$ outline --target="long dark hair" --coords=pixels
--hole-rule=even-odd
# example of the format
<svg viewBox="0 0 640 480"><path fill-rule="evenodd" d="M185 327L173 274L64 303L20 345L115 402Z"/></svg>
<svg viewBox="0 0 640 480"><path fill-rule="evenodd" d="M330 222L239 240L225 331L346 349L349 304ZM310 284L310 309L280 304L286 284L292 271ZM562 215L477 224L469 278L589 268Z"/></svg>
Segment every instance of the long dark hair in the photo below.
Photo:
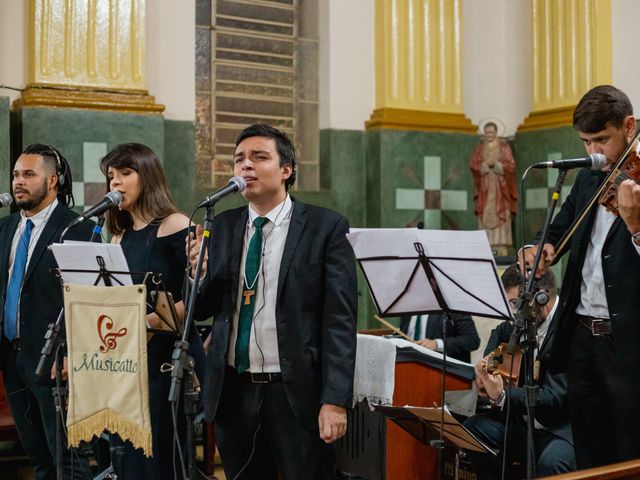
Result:
<svg viewBox="0 0 640 480"><path fill-rule="evenodd" d="M140 194L132 208L143 218L150 223L160 224L164 218L178 211L171 197L164 172L160 161L155 153L147 146L136 143L129 143L116 146L100 161L100 168L106 178L106 190L110 192L110 182L108 176L109 167L117 169L130 168L138 173L140 185ZM133 221L130 212L113 208L106 212L107 227L112 234L117 235L133 226Z"/></svg>

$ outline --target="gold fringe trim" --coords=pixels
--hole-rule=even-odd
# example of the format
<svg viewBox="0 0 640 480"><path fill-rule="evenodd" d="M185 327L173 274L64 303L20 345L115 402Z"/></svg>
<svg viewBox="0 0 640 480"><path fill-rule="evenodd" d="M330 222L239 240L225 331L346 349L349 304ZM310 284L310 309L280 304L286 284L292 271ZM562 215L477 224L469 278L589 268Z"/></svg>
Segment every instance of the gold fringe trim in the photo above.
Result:
<svg viewBox="0 0 640 480"><path fill-rule="evenodd" d="M68 441L70 446L77 447L81 441L90 441L94 436L98 436L105 430L116 433L124 440L129 440L135 448L142 448L146 457L152 457L152 433L150 429L146 429L141 427L131 420L114 411L106 409L68 426Z"/></svg>

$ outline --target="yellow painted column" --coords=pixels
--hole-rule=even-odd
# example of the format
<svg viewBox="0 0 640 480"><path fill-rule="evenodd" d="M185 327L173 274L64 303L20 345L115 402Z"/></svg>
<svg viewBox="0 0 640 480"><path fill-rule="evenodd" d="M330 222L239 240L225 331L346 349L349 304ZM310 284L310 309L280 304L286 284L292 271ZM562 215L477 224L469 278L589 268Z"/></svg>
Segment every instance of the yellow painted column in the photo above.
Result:
<svg viewBox="0 0 640 480"><path fill-rule="evenodd" d="M128 111L140 113L160 113L164 110L146 90L145 73L145 0L30 0L27 19L28 27L27 56L28 60L28 85L21 98L16 102L18 106L50 106Z"/></svg>
<svg viewBox="0 0 640 480"><path fill-rule="evenodd" d="M463 115L462 94L461 20L461 0L376 0L376 108L367 124L367 128L387 128L475 132L475 126Z"/></svg>
<svg viewBox="0 0 640 480"><path fill-rule="evenodd" d="M531 0L532 38L532 110L529 116L520 127L519 131L553 127L572 124L572 114L575 106L584 93L594 86L612 82L611 0Z"/></svg>

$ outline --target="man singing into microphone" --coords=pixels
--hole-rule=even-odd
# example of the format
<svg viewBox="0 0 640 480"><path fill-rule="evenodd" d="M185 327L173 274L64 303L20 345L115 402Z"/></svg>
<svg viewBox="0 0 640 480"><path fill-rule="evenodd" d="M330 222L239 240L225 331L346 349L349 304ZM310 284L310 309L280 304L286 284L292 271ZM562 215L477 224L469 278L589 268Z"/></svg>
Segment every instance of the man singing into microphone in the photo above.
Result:
<svg viewBox="0 0 640 480"><path fill-rule="evenodd" d="M354 256L346 237L348 226L346 219L336 212L302 203L288 195L288 189L296 179L295 149L285 134L268 125L252 125L241 132L236 142L234 174L243 176L247 184L242 194L249 202L248 206L224 212L216 217L209 247L208 273L199 300L207 315L214 314L204 391L205 410L208 420L215 420L215 432L227 479L276 479L278 469L285 479L332 479L335 461L332 443L346 433L346 408L351 407L356 344L356 278ZM195 268L200 238L191 242L191 266Z"/></svg>
<svg viewBox="0 0 640 480"><path fill-rule="evenodd" d="M616 217L596 201L571 238L569 259L562 285L562 298L557 311L558 323L551 354L551 373L567 369L569 406L578 468L593 467L640 457L640 393L640 322L638 316L640 291L640 185L628 180L621 183L617 192L620 215ZM556 253L554 247L594 196L611 166L623 152L634 136L636 124L631 103L626 94L614 87L606 85L596 87L585 94L575 109L573 123L589 154L600 153L606 156L608 163L602 171L580 170L569 195L553 221L545 244L543 261L538 276L549 266ZM524 249L525 264L531 266L539 244Z"/></svg>
<svg viewBox="0 0 640 480"><path fill-rule="evenodd" d="M13 171L12 189L15 202L20 211L0 220L0 294L4 301L0 322L2 333L0 344L0 366L3 372L6 395L24 450L35 467L35 479L54 479L56 475L56 413L52 391L53 381L49 377L53 356L46 366L47 378L39 378L35 374L48 325L55 322L63 304L59 281L51 270L57 267L54 257L47 247L58 240L62 230L78 216L67 206L73 202L71 170L67 162L56 148L35 143L26 148L16 162ZM79 452L74 453L72 466L70 451L64 448L65 478L86 479L90 472L87 459ZM87 222L70 232L68 239L89 240L94 222Z"/></svg>

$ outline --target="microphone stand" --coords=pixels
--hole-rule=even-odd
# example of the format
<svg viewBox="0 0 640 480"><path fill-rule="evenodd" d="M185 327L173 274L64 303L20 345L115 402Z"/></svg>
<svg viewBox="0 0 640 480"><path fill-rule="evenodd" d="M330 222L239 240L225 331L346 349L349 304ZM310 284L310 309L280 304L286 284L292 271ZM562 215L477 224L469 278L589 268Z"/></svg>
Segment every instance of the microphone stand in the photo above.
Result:
<svg viewBox="0 0 640 480"><path fill-rule="evenodd" d="M189 292L183 332L180 340L176 342L172 356L171 381L169 400L175 408L178 403L181 384L186 373L185 387L183 392L184 406L184 413L186 417L187 455L187 465L188 479L196 480L195 441L194 421L198 403L200 390L194 371L195 361L188 353L189 345L188 339L193 322L196 300L199 288L202 267L206 250L206 246L213 228L213 223L215 214L212 205L207 205L206 214L203 224L203 236L198 257L193 283Z"/></svg>
<svg viewBox="0 0 640 480"><path fill-rule="evenodd" d="M64 314L64 305L59 313L55 323L49 323L47 331L44 336L45 340L45 344L41 350L41 356L35 371L37 377L42 378L48 373L45 371L45 364L55 348L56 385L52 389L56 413L56 479L63 480L64 463L63 442L64 444L63 426L65 406L68 393L67 387L62 385L62 372L66 342L59 338L63 328ZM104 223L104 215L100 215L97 223L93 230L90 240L92 242L97 234L100 234ZM64 243L64 238L69 230L73 225L73 221L63 231L60 236L60 243Z"/></svg>
<svg viewBox="0 0 640 480"><path fill-rule="evenodd" d="M52 389L54 400L56 415L56 478L59 480L63 480L64 476L64 451L63 444L65 440L63 432L64 413L68 392L67 387L62 385L62 374L64 357L64 353L66 346L66 342L60 342L56 350L55 359L56 378L55 385ZM69 460L73 464L73 457Z"/></svg>
<svg viewBox="0 0 640 480"><path fill-rule="evenodd" d="M560 169L548 208L537 250L531 269L531 273L526 280L525 286L518 299L516 319L508 344L507 353L513 354L516 344L524 330L524 344L525 382L524 386L527 410L527 480L534 478L536 461L533 438L535 414L535 409L539 387L535 383L534 374L534 353L537 342L536 338L535 309L530 307L534 296L533 291L535 276L540 262L550 226L566 175L566 169Z"/></svg>

